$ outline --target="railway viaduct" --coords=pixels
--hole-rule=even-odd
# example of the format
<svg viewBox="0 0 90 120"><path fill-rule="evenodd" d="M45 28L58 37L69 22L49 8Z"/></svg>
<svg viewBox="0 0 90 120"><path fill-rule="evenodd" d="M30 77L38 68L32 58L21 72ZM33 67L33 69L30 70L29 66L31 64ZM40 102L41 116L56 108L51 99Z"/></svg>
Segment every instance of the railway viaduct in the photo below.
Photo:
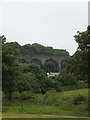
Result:
<svg viewBox="0 0 90 120"><path fill-rule="evenodd" d="M59 71L61 68L61 62L64 60L70 58L67 56L53 56L39 55L23 55L25 56L21 57L26 63L32 63L32 60L36 59L40 61L41 61L42 65L44 65L45 64L47 60L51 59L56 61L57 62L59 66Z"/></svg>

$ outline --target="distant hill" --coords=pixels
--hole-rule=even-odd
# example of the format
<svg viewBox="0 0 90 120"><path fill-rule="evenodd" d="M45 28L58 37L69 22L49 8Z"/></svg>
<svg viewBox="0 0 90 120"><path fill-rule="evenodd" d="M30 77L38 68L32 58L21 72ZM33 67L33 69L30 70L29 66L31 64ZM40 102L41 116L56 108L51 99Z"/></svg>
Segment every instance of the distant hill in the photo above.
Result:
<svg viewBox="0 0 90 120"><path fill-rule="evenodd" d="M55 56L69 56L69 52L63 49L53 49L53 47L49 47L49 46L46 47L42 45L35 43L31 45L32 44L26 44L22 46L16 42L9 42L11 43L8 42L4 45L8 46L6 47L9 48L13 55L27 55L25 54L34 55L45 55L50 56L48 55L52 56L50 55Z"/></svg>

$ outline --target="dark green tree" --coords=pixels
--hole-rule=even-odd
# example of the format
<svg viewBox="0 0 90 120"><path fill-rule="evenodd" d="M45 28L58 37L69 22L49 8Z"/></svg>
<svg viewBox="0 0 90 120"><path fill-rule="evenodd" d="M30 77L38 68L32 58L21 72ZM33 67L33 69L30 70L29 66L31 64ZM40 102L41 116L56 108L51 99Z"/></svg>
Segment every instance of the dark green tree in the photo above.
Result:
<svg viewBox="0 0 90 120"><path fill-rule="evenodd" d="M5 45L5 40L6 40L4 36L2 39L2 89L4 92L6 96L7 94L8 99L11 99L12 98L12 94L15 88L15 82L17 74L17 68L16 61L16 57L15 57L12 55L10 50L8 46L8 49Z"/></svg>
<svg viewBox="0 0 90 120"><path fill-rule="evenodd" d="M90 27L88 27L86 31L82 32L78 32L77 35L73 36L75 37L75 41L78 43L78 47L76 53L72 56L71 57L68 61L64 62L63 66L65 67L62 69L66 69L67 73L68 75L68 73L72 73L76 76L78 80L88 80L88 68L89 58L88 60L89 56L89 50L90 42L89 38L90 40L89 36L90 37L88 33L90 33Z"/></svg>
<svg viewBox="0 0 90 120"><path fill-rule="evenodd" d="M32 91L34 93L38 93L39 91L39 86L37 82L36 77L31 73L23 73L25 74L21 74L23 75L18 77L19 80L17 81L16 90L20 92L27 91Z"/></svg>
<svg viewBox="0 0 90 120"><path fill-rule="evenodd" d="M80 51L81 57L80 56L81 61L83 68L82 66L83 76L86 76L86 79L88 79L89 86L90 88L90 80L89 82L90 76L90 26L88 26L86 31L82 32L78 32L78 35L75 35L75 39L78 44L78 50L76 51Z"/></svg>

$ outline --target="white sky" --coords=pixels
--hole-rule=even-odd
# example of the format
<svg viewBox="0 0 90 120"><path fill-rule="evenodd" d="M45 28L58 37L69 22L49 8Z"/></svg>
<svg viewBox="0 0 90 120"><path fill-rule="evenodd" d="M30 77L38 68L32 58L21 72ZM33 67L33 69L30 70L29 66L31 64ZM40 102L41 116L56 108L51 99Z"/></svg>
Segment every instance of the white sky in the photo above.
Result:
<svg viewBox="0 0 90 120"><path fill-rule="evenodd" d="M70 54L71 55L75 53L77 46L76 42L74 41L74 37L72 36L76 35L77 31L85 31L88 24L88 2L62 2L54 1L52 2L49 0L49 2L46 1L42 2L38 1L37 3L35 0L33 2L29 2L26 0L17 0L20 1L22 2L17 2L14 0L14 2L10 2L10 0L7 2L4 0L4 1L0 7L0 17L1 15L0 24L1 22L0 27L0 33L5 35L7 39L7 41L11 42L12 41L16 41L20 44L22 45L30 43L30 44L34 43L38 43L47 46L51 46L58 49L66 49Z"/></svg>

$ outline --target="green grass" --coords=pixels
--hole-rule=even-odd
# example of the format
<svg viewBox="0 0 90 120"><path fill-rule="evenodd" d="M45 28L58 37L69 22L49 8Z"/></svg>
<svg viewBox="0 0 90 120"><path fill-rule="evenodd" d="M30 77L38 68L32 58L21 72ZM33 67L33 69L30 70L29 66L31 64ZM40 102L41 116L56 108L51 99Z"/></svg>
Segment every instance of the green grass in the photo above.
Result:
<svg viewBox="0 0 90 120"><path fill-rule="evenodd" d="M43 112L42 110L42 106L36 105L29 105L27 104L23 106L23 109L20 109L22 108L18 105L15 105L5 106L3 109L4 112L2 113L7 112L19 112L24 113L28 113L32 114L30 113L39 114L43 113L47 114L45 113L50 114L57 114L72 115L83 115L81 116L86 115L87 117L88 113L87 112L83 114L83 113L79 111L72 108L72 110L67 110L59 108L61 107L53 106L47 106L45 105Z"/></svg>
<svg viewBox="0 0 90 120"><path fill-rule="evenodd" d="M30 100L25 100L21 102L17 100L13 102L9 103L11 102L5 102L5 104L3 104L3 113L7 112L11 112L16 113L14 112L28 113L33 114L31 113L38 114L43 114L41 113L50 114L57 114L70 115L74 115L87 116L88 114L88 102L87 104L88 100L88 89L77 89L79 90L67 91L58 93L54 91L50 91L44 95L45 101L44 109L42 112L42 105L41 100L42 102L42 96L38 94L34 96L36 98L33 101L33 102ZM81 104L77 105L77 103L75 106L74 101L78 96L84 97L85 99ZM23 109L21 109L21 104L23 104ZM19 94L18 95L19 97Z"/></svg>
<svg viewBox="0 0 90 120"><path fill-rule="evenodd" d="M51 115L53 116L49 115L45 115L41 114L43 115L39 114L28 114L22 113L24 114L20 113L19 114L17 113L4 113L2 116L2 118L64 118L61 116L56 115L58 116Z"/></svg>

